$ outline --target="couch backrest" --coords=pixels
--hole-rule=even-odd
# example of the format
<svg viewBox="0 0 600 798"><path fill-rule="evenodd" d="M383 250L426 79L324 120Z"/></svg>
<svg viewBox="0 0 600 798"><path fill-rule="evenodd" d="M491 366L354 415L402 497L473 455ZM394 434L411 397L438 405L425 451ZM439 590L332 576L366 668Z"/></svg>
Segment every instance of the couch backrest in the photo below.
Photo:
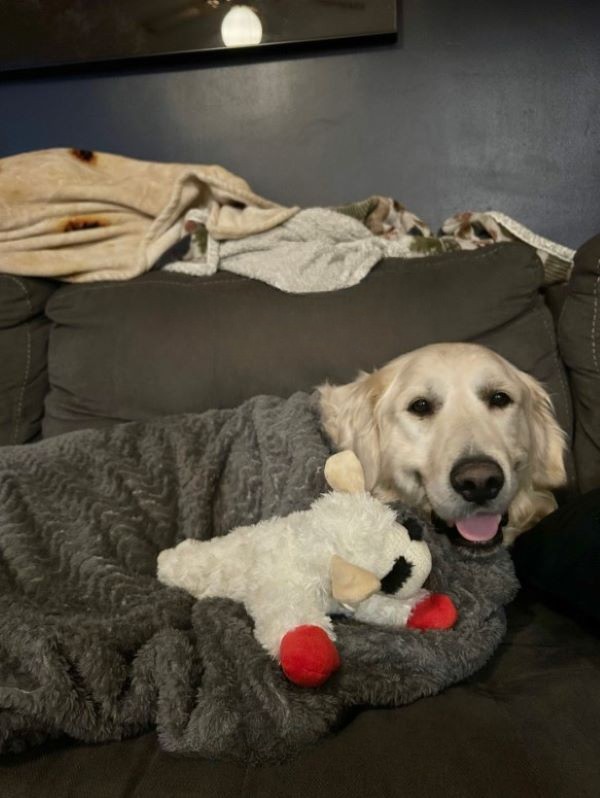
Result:
<svg viewBox="0 0 600 798"><path fill-rule="evenodd" d="M217 406L234 406L249 397L261 393L288 395L298 389L309 390L326 379L335 382L351 380L360 368L369 370L406 351L437 341L476 341L491 347L548 385L562 427L570 434L572 427L571 401L565 373L559 358L551 315L541 295L542 271L538 259L528 247L513 243L419 259L382 261L360 285L337 292L302 295L285 294L262 283L221 272L207 279L154 271L132 281L60 287L48 303L47 312L54 324L49 347L49 389L43 426L45 437L84 427L181 412L197 412Z"/></svg>

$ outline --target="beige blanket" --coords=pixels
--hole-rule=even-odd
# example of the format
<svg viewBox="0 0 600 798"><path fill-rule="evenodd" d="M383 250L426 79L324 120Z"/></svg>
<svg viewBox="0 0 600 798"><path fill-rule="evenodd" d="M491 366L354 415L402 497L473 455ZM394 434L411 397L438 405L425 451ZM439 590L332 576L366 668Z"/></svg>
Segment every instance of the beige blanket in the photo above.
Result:
<svg viewBox="0 0 600 798"><path fill-rule="evenodd" d="M160 256L181 237L185 213L192 207L207 209L206 228L215 240L230 240L269 230L292 217L298 209L282 207L253 193L244 180L218 166L147 162L110 154L71 149L48 149L0 159L0 271L17 275L50 277L73 282L87 282L108 279L130 279L150 269Z"/></svg>

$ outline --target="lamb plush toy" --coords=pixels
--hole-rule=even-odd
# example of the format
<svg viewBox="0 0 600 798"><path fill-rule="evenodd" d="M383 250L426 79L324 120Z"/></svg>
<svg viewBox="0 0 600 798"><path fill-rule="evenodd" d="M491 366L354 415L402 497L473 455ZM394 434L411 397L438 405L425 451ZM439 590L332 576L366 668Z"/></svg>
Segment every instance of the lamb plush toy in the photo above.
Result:
<svg viewBox="0 0 600 798"><path fill-rule="evenodd" d="M227 535L207 541L186 540L158 556L158 579L165 584L182 588L198 598L226 597L243 603L255 622L254 636L279 663L288 679L298 685L312 687L321 685L341 665L330 614L343 614L368 623L417 629L446 629L454 625L458 614L449 596L431 593L422 588L431 570L431 555L417 521L397 522L394 510L366 492L362 468L354 453L345 450L330 457L325 466L325 476L333 491L318 498L309 510L235 529Z"/></svg>

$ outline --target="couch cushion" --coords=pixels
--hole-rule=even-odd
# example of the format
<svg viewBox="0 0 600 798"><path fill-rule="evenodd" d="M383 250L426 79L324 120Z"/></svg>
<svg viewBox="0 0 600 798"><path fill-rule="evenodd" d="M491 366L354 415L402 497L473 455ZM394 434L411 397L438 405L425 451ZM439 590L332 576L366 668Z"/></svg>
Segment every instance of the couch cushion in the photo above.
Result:
<svg viewBox="0 0 600 798"><path fill-rule="evenodd" d="M0 445L24 443L34 438L39 434L47 385L46 357L49 323L44 314L45 303L55 288L55 284L49 281L0 274Z"/></svg>
<svg viewBox="0 0 600 798"><path fill-rule="evenodd" d="M54 294L47 311L54 323L49 352L50 389L43 429L46 436L84 427L166 414L233 406L258 393L287 396L296 390L308 390L325 379L347 382L360 368L369 370L404 352L435 341L476 341L486 344L548 384L563 429L571 431L570 395L558 355L551 316L540 293L544 273L532 249L512 242L470 252L460 252L410 260L392 259L380 263L360 285L340 291L303 295L286 294L260 282L222 272L206 278L154 271L128 282L65 286Z"/></svg>
<svg viewBox="0 0 600 798"><path fill-rule="evenodd" d="M600 234L588 242L577 251L574 267L560 319L558 333L561 354L570 371L576 420L574 432L574 455L579 485L584 490L600 487Z"/></svg>

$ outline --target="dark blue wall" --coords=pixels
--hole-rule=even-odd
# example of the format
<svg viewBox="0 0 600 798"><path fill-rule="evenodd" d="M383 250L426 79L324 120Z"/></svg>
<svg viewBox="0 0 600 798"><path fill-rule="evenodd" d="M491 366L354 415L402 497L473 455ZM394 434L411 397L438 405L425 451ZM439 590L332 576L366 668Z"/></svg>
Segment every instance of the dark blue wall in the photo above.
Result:
<svg viewBox="0 0 600 798"><path fill-rule="evenodd" d="M373 193L392 194L435 226L456 210L494 208L505 211L541 233L575 247L600 230L600 3L577 0L504 0L405 0L401 16L402 34L399 44L237 63L219 63L175 69L0 82L0 156L58 145L112 151L147 159L219 163L244 176L258 192L284 203L333 204L361 198Z"/></svg>

